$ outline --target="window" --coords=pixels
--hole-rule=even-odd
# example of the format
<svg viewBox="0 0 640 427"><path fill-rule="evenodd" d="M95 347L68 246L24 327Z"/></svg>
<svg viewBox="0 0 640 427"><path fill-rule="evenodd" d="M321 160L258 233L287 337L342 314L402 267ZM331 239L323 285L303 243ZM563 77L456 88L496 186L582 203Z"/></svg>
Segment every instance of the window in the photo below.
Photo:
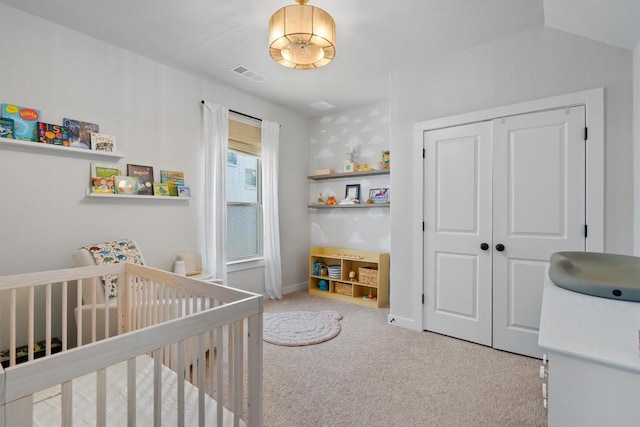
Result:
<svg viewBox="0 0 640 427"><path fill-rule="evenodd" d="M229 137L226 182L227 212L227 261L239 261L263 256L262 235L262 206L260 172L260 128L247 124L229 120Z"/></svg>

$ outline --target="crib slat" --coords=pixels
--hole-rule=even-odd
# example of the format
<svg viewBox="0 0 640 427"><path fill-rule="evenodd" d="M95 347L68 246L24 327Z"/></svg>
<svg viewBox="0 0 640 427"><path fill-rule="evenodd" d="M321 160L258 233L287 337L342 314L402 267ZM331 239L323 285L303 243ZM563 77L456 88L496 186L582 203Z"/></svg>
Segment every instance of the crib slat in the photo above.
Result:
<svg viewBox="0 0 640 427"><path fill-rule="evenodd" d="M161 350L157 349L153 351L154 367L154 371L153 375L154 379L154 426L161 427L162 423L162 367Z"/></svg>
<svg viewBox="0 0 640 427"><path fill-rule="evenodd" d="M32 421L23 415L33 413L33 397L30 395L20 399L7 403L4 416L5 418L0 419L0 425L4 425L7 427L28 427L32 426ZM0 409L0 415L2 415L2 409Z"/></svg>
<svg viewBox="0 0 640 427"><path fill-rule="evenodd" d="M61 426L73 426L73 400L72 396L73 392L73 388L72 381L65 381L61 386Z"/></svg>
<svg viewBox="0 0 640 427"><path fill-rule="evenodd" d="M51 353L51 319L52 315L51 306L51 284L46 284L45 309L45 318L46 316L45 325L45 355L50 357Z"/></svg>
<svg viewBox="0 0 640 427"><path fill-rule="evenodd" d="M151 309L150 304L150 295L149 284L146 279L142 279L143 283L144 313L142 325L143 328L149 326L150 324Z"/></svg>
<svg viewBox="0 0 640 427"><path fill-rule="evenodd" d="M109 324L110 326L110 297L109 293L108 286L102 286L103 297L103 301L105 301L104 306L104 335L105 339L110 338ZM94 283L96 283L96 279L94 277ZM98 290L100 287L98 284Z"/></svg>
<svg viewBox="0 0 640 427"><path fill-rule="evenodd" d="M205 341L204 343L205 334L199 334L198 337L197 344L198 374L197 387L198 385L198 412L199 426L204 427L205 423L205 383L204 379L205 375Z"/></svg>
<svg viewBox="0 0 640 427"><path fill-rule="evenodd" d="M10 366L14 366L16 357L16 308L17 304L16 289L11 289L11 294L10 317Z"/></svg>
<svg viewBox="0 0 640 427"><path fill-rule="evenodd" d="M81 347L84 343L82 342L83 322L83 317L85 317L81 315L77 315L76 318L76 329L77 327L76 333L77 345ZM79 314L81 314L83 279L79 279L77 282L76 296L77 298L76 309Z"/></svg>
<svg viewBox="0 0 640 427"><path fill-rule="evenodd" d="M97 338L97 298L96 281L92 279L91 284L91 293L90 297L91 305L91 325L90 323L91 331L91 342L96 342ZM109 311L108 309L105 305L105 310Z"/></svg>
<svg viewBox="0 0 640 427"><path fill-rule="evenodd" d="M34 335L35 321L34 323L35 309L35 287L31 286L29 289L28 312L28 360L30 361L34 360L34 344L35 340Z"/></svg>
<svg viewBox="0 0 640 427"><path fill-rule="evenodd" d="M127 360L127 423L128 427L136 427L136 411L137 413L136 404L136 362L135 357Z"/></svg>
<svg viewBox="0 0 640 427"><path fill-rule="evenodd" d="M177 395L178 415L177 422L178 427L185 427L185 368L184 370L185 359L184 355L185 349L185 341L179 341L177 347L177 364L178 368L176 372L178 377L177 386Z"/></svg>
<svg viewBox="0 0 640 427"><path fill-rule="evenodd" d="M235 355L235 349L233 344L234 332L234 325L230 323L227 327L227 336L228 344L227 342L228 358L227 362L228 370L227 376L228 382L228 396L229 402L228 407L233 413L236 409L234 405L235 401L234 396L234 384L233 379L235 360L234 353Z"/></svg>
<svg viewBox="0 0 640 427"><path fill-rule="evenodd" d="M68 284L65 280L62 284L62 301L61 306L62 314L61 312L62 318L61 320L62 324L62 352L67 350L68 335L67 337L68 331L68 326L67 322L68 314Z"/></svg>
<svg viewBox="0 0 640 427"><path fill-rule="evenodd" d="M216 369L216 383L217 417L217 426L223 426L223 412L224 408L223 389L224 388L223 377L224 342L223 337L223 327L216 328L216 342L218 359Z"/></svg>
<svg viewBox="0 0 640 427"><path fill-rule="evenodd" d="M243 407L242 403L243 363L243 358L244 354L243 349L243 320L239 320L233 323L233 352L234 362L233 379L228 381L234 384L234 388L235 392L233 398L234 427L239 427L240 419Z"/></svg>
<svg viewBox="0 0 640 427"><path fill-rule="evenodd" d="M97 371L96 375L97 379L96 390L96 419L98 427L106 427L107 404L106 400L107 394L107 373L106 368Z"/></svg>
<svg viewBox="0 0 640 427"><path fill-rule="evenodd" d="M262 314L248 317L248 360L247 365L248 369L247 388L248 397L247 402L248 422L248 426L261 425L263 417L262 396L261 392L263 389L263 362L262 332L263 328L262 321Z"/></svg>

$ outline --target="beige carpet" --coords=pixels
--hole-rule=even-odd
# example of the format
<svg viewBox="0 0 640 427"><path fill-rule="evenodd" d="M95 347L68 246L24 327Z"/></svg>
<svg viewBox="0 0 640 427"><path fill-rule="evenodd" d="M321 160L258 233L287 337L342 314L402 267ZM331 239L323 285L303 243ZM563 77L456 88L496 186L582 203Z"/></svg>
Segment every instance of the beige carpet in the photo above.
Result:
<svg viewBox="0 0 640 427"><path fill-rule="evenodd" d="M265 312L335 310L343 315L341 333L331 340L315 345L300 347L285 347L264 343L264 423L265 427L296 426L491 426L545 426L546 414L542 407L541 382L538 376L540 361L432 333L412 331L386 324L389 309L373 309L357 305L308 295L305 290L284 296L283 300L265 301Z"/></svg>

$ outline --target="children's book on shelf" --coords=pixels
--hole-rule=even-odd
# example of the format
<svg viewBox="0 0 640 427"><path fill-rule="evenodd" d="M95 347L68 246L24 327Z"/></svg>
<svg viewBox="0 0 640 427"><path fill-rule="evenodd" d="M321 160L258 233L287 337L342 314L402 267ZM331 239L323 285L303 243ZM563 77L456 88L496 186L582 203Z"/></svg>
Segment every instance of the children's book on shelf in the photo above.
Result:
<svg viewBox="0 0 640 427"><path fill-rule="evenodd" d="M178 196L178 186L185 184L184 177L184 172L180 171L166 170L160 170L161 182L167 184L169 188L169 194L172 196Z"/></svg>
<svg viewBox="0 0 640 427"><path fill-rule="evenodd" d="M38 122L38 132L39 136L38 141L44 144L49 144L69 147L69 138L67 128L64 126L51 124L42 122Z"/></svg>
<svg viewBox="0 0 640 427"><path fill-rule="evenodd" d="M169 191L168 184L165 183L155 182L153 183L154 195L155 196L169 196Z"/></svg>
<svg viewBox="0 0 640 427"><path fill-rule="evenodd" d="M74 119L64 118L63 121L63 125L68 129L70 146L78 148L91 149L91 133L99 133L99 126L98 124L86 122Z"/></svg>
<svg viewBox="0 0 640 427"><path fill-rule="evenodd" d="M38 141L38 133L37 124L40 118L40 110L28 108L13 104L3 103L1 106L2 110L0 115L4 118L9 118L14 120L14 138L19 140L34 141Z"/></svg>
<svg viewBox="0 0 640 427"><path fill-rule="evenodd" d="M177 187L178 193L178 197L191 197L191 190L189 186L186 186L180 185Z"/></svg>
<svg viewBox="0 0 640 427"><path fill-rule="evenodd" d="M118 176L122 175L122 171L119 165L115 164L98 163L92 162L90 175L91 177L91 184L92 192L99 193L114 193L114 176Z"/></svg>
<svg viewBox="0 0 640 427"><path fill-rule="evenodd" d="M113 177L92 177L92 192L95 193L110 194L114 193L114 181Z"/></svg>
<svg viewBox="0 0 640 427"><path fill-rule="evenodd" d="M1 118L0 116L0 137L4 138L13 139L14 137L14 120L9 118Z"/></svg>
<svg viewBox="0 0 640 427"><path fill-rule="evenodd" d="M122 170L120 165L116 164L103 163L91 162L91 177L111 177L117 175L122 175Z"/></svg>
<svg viewBox="0 0 640 427"><path fill-rule="evenodd" d="M121 194L134 195L138 194L138 182L136 177L124 176L114 176L114 188L116 194Z"/></svg>
<svg viewBox="0 0 640 427"><path fill-rule="evenodd" d="M148 166L131 164L127 164L127 175L137 178L139 187L138 192L139 195L153 195L154 190L153 186L154 178L154 172L152 166Z"/></svg>
<svg viewBox="0 0 640 427"><path fill-rule="evenodd" d="M116 152L116 140L115 136L102 133L91 133L91 149L95 151L112 152Z"/></svg>

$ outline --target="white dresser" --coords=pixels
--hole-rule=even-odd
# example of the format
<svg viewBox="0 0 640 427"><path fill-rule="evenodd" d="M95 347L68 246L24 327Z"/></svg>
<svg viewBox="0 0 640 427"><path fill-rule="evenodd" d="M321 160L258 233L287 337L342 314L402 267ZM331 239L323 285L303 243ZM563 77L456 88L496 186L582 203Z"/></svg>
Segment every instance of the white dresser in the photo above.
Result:
<svg viewBox="0 0 640 427"><path fill-rule="evenodd" d="M629 427L640 427L640 351L639 347L640 303L613 300L585 295L560 288L547 279L544 288L539 336L539 344L545 351L548 358L548 374L545 380L548 406L548 427L592 426Z"/></svg>

